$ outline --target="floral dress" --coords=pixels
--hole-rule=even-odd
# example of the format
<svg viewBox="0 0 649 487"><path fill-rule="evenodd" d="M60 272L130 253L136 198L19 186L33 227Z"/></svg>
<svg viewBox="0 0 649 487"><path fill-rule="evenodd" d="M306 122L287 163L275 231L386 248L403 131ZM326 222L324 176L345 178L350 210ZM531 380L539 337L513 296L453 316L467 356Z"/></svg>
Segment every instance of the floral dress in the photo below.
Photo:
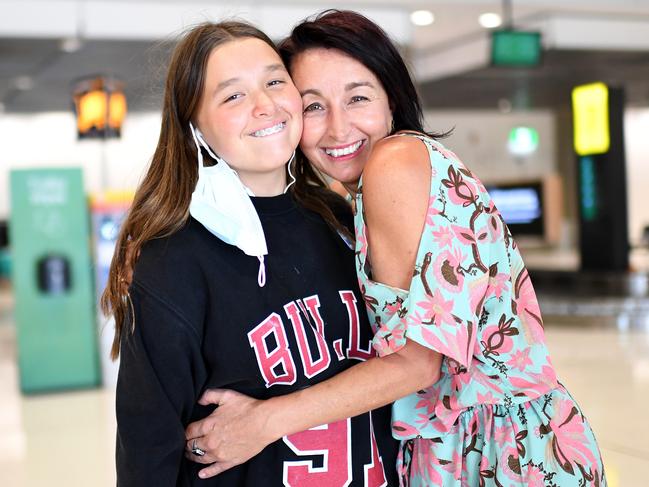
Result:
<svg viewBox="0 0 649 487"><path fill-rule="evenodd" d="M443 355L439 380L430 387L394 402L392 418L393 435L403 441L397 467L403 486L606 486L602 460L592 430L576 402L558 381L546 347L540 310L530 279L516 244L484 186L453 154L436 141L422 135L402 134L419 138L427 147L432 168L429 207L409 290L394 288L371 280L366 230L363 214L362 181L357 195L355 220L357 272L374 332L373 346L380 356L396 352L410 339Z"/></svg>

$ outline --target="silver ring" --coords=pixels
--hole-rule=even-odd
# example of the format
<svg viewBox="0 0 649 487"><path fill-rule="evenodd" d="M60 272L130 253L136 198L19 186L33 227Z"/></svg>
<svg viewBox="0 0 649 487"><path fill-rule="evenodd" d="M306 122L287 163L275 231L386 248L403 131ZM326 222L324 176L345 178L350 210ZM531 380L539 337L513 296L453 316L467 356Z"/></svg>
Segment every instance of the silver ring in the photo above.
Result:
<svg viewBox="0 0 649 487"><path fill-rule="evenodd" d="M196 440L195 438L192 442L192 444L191 453L197 456L203 456L206 454L205 450L204 450L200 448L196 445Z"/></svg>

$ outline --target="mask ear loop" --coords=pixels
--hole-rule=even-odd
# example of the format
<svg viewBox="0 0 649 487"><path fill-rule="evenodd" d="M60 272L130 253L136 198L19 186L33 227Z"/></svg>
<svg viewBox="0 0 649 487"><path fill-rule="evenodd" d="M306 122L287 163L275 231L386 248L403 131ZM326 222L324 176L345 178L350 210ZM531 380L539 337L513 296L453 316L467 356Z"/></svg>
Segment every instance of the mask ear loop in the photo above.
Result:
<svg viewBox="0 0 649 487"><path fill-rule="evenodd" d="M287 165L287 167L288 173L291 179L291 181L286 187L283 192L286 193L290 187L294 184L295 184L296 180L295 176L292 174L291 170L291 166L294 161L296 153L295 149Z"/></svg>

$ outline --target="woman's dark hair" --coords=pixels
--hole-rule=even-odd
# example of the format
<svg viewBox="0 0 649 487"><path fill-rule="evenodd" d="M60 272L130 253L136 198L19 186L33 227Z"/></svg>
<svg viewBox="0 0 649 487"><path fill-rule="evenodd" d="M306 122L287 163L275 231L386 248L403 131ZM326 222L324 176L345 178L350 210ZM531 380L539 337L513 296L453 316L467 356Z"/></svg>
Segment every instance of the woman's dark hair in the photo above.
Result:
<svg viewBox="0 0 649 487"><path fill-rule="evenodd" d="M307 50L318 48L335 49L360 62L376 76L387 94L393 119L392 132L404 130L424 133L434 138L444 137L449 133L432 133L424 131L422 106L417 92L404 60L387 34L376 24L357 12L331 9L319 13L311 20L306 20L296 26L288 37L279 44L279 51L289 72L295 59ZM315 209L310 203L314 187L320 189L328 188L322 177L311 165L302 152L298 148L295 159L296 181L294 193L310 208ZM327 215L327 222L349 237L354 238L351 234L334 221Z"/></svg>
<svg viewBox="0 0 649 487"><path fill-rule="evenodd" d="M445 135L424 132L423 124L423 113L420 99L405 62L386 32L366 17L356 12L345 10L326 10L317 15L311 20L306 20L295 27L291 33L279 46L280 53L289 72L295 59L302 53L313 48L336 49L360 62L376 76L387 94L394 122L393 132L404 130L425 133L432 137L439 138Z"/></svg>

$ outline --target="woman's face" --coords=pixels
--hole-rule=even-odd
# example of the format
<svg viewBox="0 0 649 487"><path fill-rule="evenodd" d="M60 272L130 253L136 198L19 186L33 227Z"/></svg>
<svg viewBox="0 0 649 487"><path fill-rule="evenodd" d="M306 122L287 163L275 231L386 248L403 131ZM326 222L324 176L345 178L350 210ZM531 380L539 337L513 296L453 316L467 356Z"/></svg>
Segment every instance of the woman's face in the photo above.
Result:
<svg viewBox="0 0 649 487"><path fill-rule="evenodd" d="M358 181L375 143L390 133L392 118L387 94L376 76L359 61L335 49L314 48L299 54L292 64L292 78L302 97L303 108L303 132L300 144L301 149L312 164L326 174L342 183L350 191L356 190Z"/></svg>
<svg viewBox="0 0 649 487"><path fill-rule="evenodd" d="M214 49L209 56L206 68L204 88L199 105L196 122L206 141L215 152L237 171L242 181L257 195L280 194L284 189L286 177L284 167L298 144L302 128L302 105L299 94L278 55L269 45L255 37L228 42Z"/></svg>

